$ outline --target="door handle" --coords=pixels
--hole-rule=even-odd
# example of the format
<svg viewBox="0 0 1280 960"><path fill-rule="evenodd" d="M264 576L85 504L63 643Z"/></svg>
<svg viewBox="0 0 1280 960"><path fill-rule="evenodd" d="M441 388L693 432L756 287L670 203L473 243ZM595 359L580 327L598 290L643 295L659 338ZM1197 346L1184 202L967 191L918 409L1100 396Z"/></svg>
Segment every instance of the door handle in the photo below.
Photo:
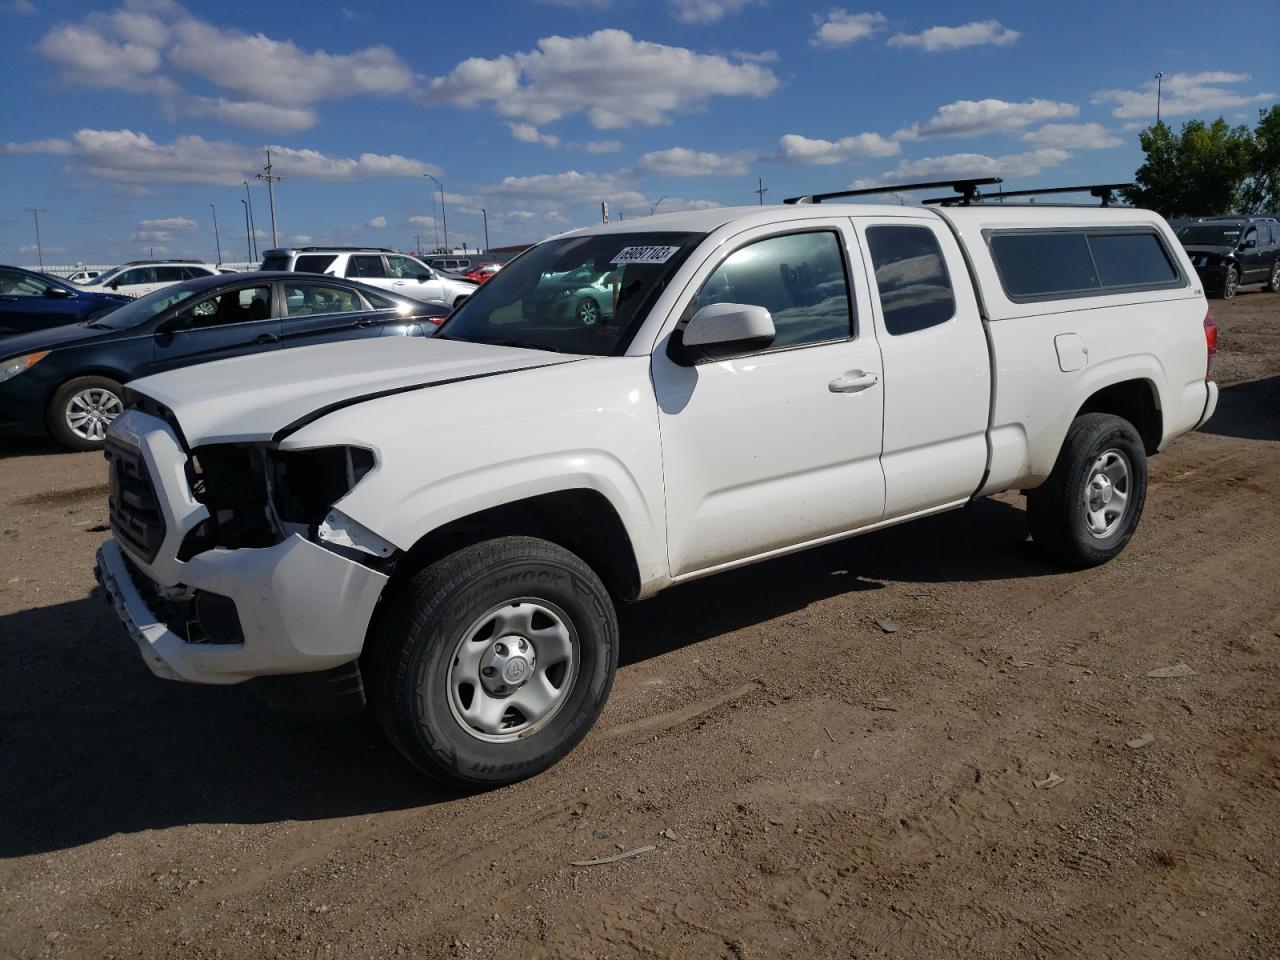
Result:
<svg viewBox="0 0 1280 960"><path fill-rule="evenodd" d="M257 336L252 342L254 345L262 344L279 343L279 338L275 334L265 333Z"/></svg>
<svg viewBox="0 0 1280 960"><path fill-rule="evenodd" d="M828 386L830 391L834 393L857 393L876 385L879 381L878 375L874 373L867 373L860 370L854 370L846 373L830 382Z"/></svg>

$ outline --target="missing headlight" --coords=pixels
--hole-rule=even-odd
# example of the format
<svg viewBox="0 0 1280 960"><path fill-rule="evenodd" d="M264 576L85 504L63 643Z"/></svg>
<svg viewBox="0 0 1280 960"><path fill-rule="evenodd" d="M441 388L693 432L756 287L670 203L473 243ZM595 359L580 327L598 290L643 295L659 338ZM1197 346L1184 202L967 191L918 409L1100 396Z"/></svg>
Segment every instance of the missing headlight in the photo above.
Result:
<svg viewBox="0 0 1280 960"><path fill-rule="evenodd" d="M281 521L314 527L322 521L330 506L347 494L375 465L374 453L364 448L339 446L297 451L272 451L269 456L272 468L271 485L276 512Z"/></svg>

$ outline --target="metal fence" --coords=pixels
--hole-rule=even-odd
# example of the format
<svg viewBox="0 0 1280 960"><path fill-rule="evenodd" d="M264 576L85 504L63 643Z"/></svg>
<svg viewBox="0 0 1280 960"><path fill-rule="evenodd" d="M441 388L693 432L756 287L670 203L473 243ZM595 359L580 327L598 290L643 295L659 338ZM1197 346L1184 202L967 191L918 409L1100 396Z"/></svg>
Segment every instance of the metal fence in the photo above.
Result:
<svg viewBox="0 0 1280 960"><path fill-rule="evenodd" d="M81 264L70 265L47 265L42 268L37 265L26 265L21 268L64 278L83 270L93 270L104 272L115 268L121 264ZM224 262L219 266L238 271L257 270L260 266L260 262Z"/></svg>

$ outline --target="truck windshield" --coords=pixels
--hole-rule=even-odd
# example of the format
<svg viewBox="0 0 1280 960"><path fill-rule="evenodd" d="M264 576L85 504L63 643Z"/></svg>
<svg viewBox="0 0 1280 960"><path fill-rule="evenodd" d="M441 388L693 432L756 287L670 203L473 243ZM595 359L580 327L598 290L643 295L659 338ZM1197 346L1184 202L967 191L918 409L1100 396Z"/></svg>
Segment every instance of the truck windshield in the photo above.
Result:
<svg viewBox="0 0 1280 960"><path fill-rule="evenodd" d="M1179 240L1186 244L1198 244L1228 246L1233 246L1238 243L1240 235L1240 227L1236 225L1218 225L1201 224L1183 227L1178 234Z"/></svg>
<svg viewBox="0 0 1280 960"><path fill-rule="evenodd" d="M531 249L489 279L450 317L437 336L448 339L526 347L568 353L603 356L623 354L648 312L673 275L706 234L696 233L652 232L578 236L549 241Z"/></svg>

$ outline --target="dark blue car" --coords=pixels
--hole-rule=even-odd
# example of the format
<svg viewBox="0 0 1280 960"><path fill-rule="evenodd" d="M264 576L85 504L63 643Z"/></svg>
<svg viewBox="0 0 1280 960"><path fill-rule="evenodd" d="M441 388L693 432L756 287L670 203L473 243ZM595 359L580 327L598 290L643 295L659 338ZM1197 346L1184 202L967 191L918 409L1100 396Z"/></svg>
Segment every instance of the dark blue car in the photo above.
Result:
<svg viewBox="0 0 1280 960"><path fill-rule="evenodd" d="M128 296L87 290L60 279L20 268L0 265L0 337L90 320L130 301Z"/></svg>
<svg viewBox="0 0 1280 960"><path fill-rule="evenodd" d="M135 378L214 360L325 342L388 335L432 335L449 311L448 307L426 304L339 278L284 272L260 272L213 276L178 283L132 301L86 323L71 324L0 339L0 435L52 435L66 447L80 451L101 448L107 425L123 411L122 384Z"/></svg>

